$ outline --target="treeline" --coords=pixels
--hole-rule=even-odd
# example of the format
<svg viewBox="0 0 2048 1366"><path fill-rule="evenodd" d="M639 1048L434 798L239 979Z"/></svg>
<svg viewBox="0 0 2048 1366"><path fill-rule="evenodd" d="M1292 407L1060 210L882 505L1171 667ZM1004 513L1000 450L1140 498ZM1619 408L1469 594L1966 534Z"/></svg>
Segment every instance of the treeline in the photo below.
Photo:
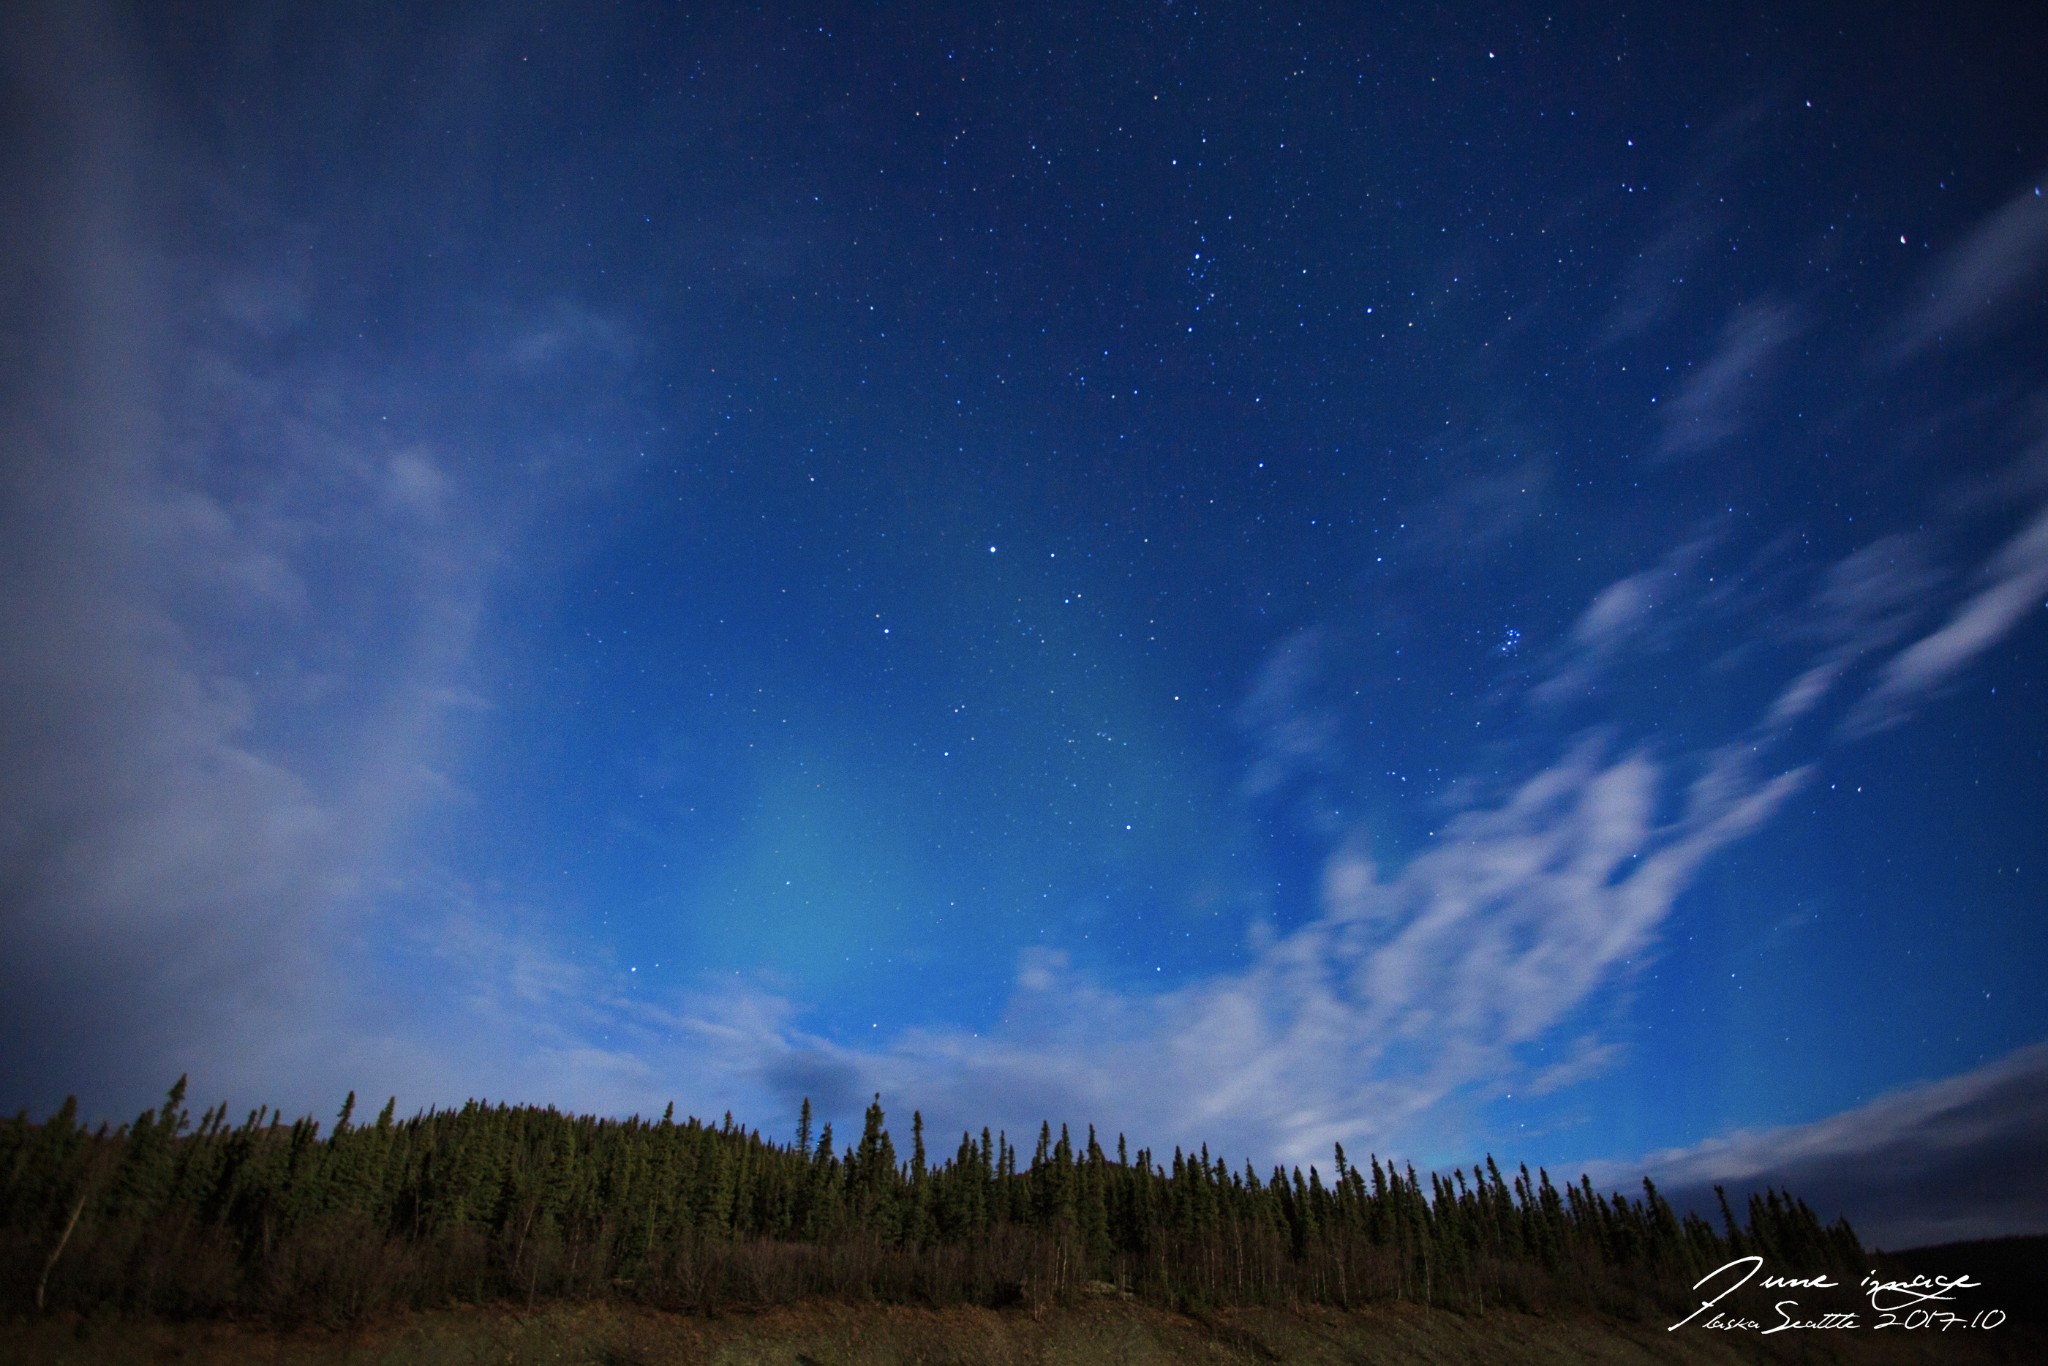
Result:
<svg viewBox="0 0 2048 1366"><path fill-rule="evenodd" d="M118 1129L80 1127L72 1101L47 1121L0 1121L0 1290L6 1313L104 1309L177 1316L245 1314L343 1324L385 1311L469 1302L618 1296L695 1313L827 1297L933 1304L1029 1304L1090 1294L1127 1295L1174 1307L1313 1303L1343 1307L1398 1299L1471 1311L1578 1304L1629 1314L1687 1304L1691 1282L1735 1256L1761 1251L1773 1264L1853 1272L1864 1254L1845 1221L1824 1227L1804 1202L1773 1192L1750 1200L1744 1226L1722 1200L1720 1227L1675 1213L1646 1178L1639 1198L1484 1165L1426 1178L1372 1158L1361 1168L1337 1146L1332 1169L1233 1170L1206 1149L1165 1158L1042 1126L1028 1161L1003 1133L964 1134L949 1159L930 1160L921 1117L913 1117L909 1154L897 1150L877 1099L856 1142L838 1147L828 1123L814 1137L806 1101L795 1144L778 1145L732 1122L616 1120L483 1103L358 1124L351 1094L331 1132L258 1109L233 1126L222 1104L191 1122L182 1078L163 1104Z"/></svg>

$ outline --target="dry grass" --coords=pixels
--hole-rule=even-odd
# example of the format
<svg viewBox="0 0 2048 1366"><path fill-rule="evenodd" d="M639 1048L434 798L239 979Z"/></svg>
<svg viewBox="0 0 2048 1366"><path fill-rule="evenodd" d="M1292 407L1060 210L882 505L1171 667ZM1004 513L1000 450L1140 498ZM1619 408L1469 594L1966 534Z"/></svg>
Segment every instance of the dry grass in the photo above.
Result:
<svg viewBox="0 0 2048 1366"><path fill-rule="evenodd" d="M1582 1314L1545 1318L1507 1311L1468 1316L1398 1305L1357 1312L1239 1309L1192 1317L1106 1296L1085 1304L1037 1311L816 1304L707 1318L618 1305L555 1305L527 1315L506 1307L466 1308L398 1317L354 1332L280 1331L222 1322L175 1323L67 1316L0 1324L0 1358L26 1366L113 1366L174 1361L189 1366L261 1362L284 1366L460 1365L664 1366L668 1363L707 1363L711 1366L1021 1366L1060 1362L1084 1366L1166 1366L1170 1363L1385 1363L1390 1366L1478 1362L1565 1366L1569 1363L2030 1363L2048 1360L2048 1339L2024 1324L1971 1335L1788 1332L1775 1338L1735 1337Z"/></svg>

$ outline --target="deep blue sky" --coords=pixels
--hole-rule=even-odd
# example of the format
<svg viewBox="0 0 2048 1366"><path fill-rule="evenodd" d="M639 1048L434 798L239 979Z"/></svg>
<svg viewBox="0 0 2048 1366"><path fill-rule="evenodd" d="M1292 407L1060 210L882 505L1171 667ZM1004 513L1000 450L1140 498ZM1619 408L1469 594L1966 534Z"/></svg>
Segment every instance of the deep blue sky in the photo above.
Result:
<svg viewBox="0 0 2048 1366"><path fill-rule="evenodd" d="M7 20L0 745L1 1104L130 1112L187 1070L198 1095L326 1112L348 1088L423 1107L477 1094L607 1110L725 1110L781 1136L804 1095L849 1116L873 1093L946 1129L1065 1120L1269 1160L1323 1160L1332 1142L1444 1165L1481 1154L1685 1180L1800 1175L1889 1241L2048 1228L2048 1187L1992 1190L1986 1173L2048 1158L2048 705L2048 215L2041 34L2006 7L1451 11L1167 4L1123 7L462 7L26 6Z"/></svg>

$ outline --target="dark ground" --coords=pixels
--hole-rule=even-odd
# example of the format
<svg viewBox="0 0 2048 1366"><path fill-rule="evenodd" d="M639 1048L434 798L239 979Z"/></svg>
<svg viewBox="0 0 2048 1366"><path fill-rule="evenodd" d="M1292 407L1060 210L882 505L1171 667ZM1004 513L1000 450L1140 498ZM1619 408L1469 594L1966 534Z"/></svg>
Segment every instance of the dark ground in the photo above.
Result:
<svg viewBox="0 0 2048 1366"><path fill-rule="evenodd" d="M960 1366L1067 1363L1083 1366L1164 1366L1168 1363L1368 1363L1401 1366L1464 1362L1565 1363L2048 1363L2048 1235L1916 1248L1893 1254L1890 1274L1967 1275L1981 1287L1961 1294L1954 1308L1964 1318L2002 1309L2006 1321L1992 1328L1929 1325L1876 1331L1867 1312L1854 1330L1719 1331L1694 1324L1670 1332L1662 1319L1626 1321L1581 1311L1539 1317L1505 1310L1472 1316L1395 1304L1362 1311L1235 1309L1189 1316L1103 1295L1067 1307L926 1309L830 1302L705 1318L618 1304L544 1306L529 1314L508 1306L465 1307L401 1316L347 1332L210 1322L132 1321L111 1314L0 1321L0 1362L39 1366L174 1362L195 1366L248 1362L301 1366L336 1364L640 1366L699 1362L725 1366L879 1366L880 1362ZM1776 1293L1748 1286L1730 1305L1766 1323ZM1861 1292L1847 1285L1808 1310L1855 1306Z"/></svg>
<svg viewBox="0 0 2048 1366"><path fill-rule="evenodd" d="M1768 1338L1577 1315L1543 1319L1506 1311L1469 1317L1399 1305L1365 1312L1234 1310L1193 1318L1126 1302L1101 1302L1047 1310L923 1309L829 1304L706 1319L623 1306L556 1306L528 1315L505 1308L465 1308L407 1317L350 1334L275 1331L222 1323L180 1325L62 1318L0 1326L0 1356L24 1366L141 1363L375 1363L630 1366L700 1362L728 1366L861 1366L883 1363L978 1364L1075 1363L1079 1366L1164 1366L1168 1363L1383 1363L1402 1366L1460 1362L1546 1363L2037 1363L2048 1359L2048 1340L2033 1315L1990 1331L1790 1332Z"/></svg>

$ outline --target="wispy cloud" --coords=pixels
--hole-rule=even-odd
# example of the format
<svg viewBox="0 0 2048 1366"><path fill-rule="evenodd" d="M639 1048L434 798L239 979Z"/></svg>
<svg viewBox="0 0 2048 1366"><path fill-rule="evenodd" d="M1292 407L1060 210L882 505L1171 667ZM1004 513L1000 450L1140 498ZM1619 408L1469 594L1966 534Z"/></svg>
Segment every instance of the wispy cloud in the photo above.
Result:
<svg viewBox="0 0 2048 1366"><path fill-rule="evenodd" d="M1362 831L1339 835L1325 861L1318 913L1292 930L1253 941L1241 965L1161 992L1087 973L1054 946L1023 953L1000 1022L981 1031L931 1026L864 1046L808 1031L802 1003L740 981L663 992L594 949L570 954L537 919L488 911L468 899L418 940L454 1013L436 1026L448 1042L426 1053L416 1043L428 1026L403 1012L344 1042L351 1055L440 1095L490 1082L498 1094L619 1111L656 1108L667 1098L703 1113L729 1106L771 1128L805 1096L848 1116L874 1090L896 1109L919 1106L935 1135L988 1122L1028 1135L1042 1118L1110 1122L1146 1144L1201 1139L1219 1151L1266 1160L1321 1160L1333 1144L1413 1153L1469 1140L1465 1113L1509 1092L1532 1096L1575 1086L1615 1065L1625 1050L1585 1016L1589 1006L1658 953L1660 932L1709 859L1767 824L1811 777L1810 767L1769 763L1770 747L1866 659L1906 638L1942 584L1918 538L1881 539L1829 568L1807 599L1792 680L1763 704L1756 724L1716 746L1677 753L1589 732L1480 803L1447 815L1421 853L1383 868ZM1849 1212L1876 1238L1895 1243L2013 1228L1983 1205L1953 1218L1925 1216L1926 1200L1981 1177L1983 1152L1954 1140L1968 1114L1988 1114L2025 1081L1988 1072L1809 1129L1744 1136L1647 1161L1680 1196L1704 1180L1780 1180ZM1537 692L1575 671L1616 666L1694 630L1714 589L1686 573L1706 550L1697 544L1594 595ZM1273 766L1269 786L1327 774L1340 760L1335 718L1319 710L1317 682L1332 666L1315 631L1289 636L1256 674L1238 718ZM1896 1139L1875 1149L1901 1173L1844 1185L1825 1170L1826 1145L1886 1131ZM2036 561L2024 535L1993 557L1993 578ZM2028 1144L2029 1113L2017 1111L1995 1143Z"/></svg>
<svg viewBox="0 0 2048 1366"><path fill-rule="evenodd" d="M1 323L17 361L0 381L0 1070L17 1102L49 1103L84 1082L104 1096L144 1094L201 1059L260 1057L284 1021L336 1009L329 963L397 821L431 794L437 689L459 686L478 599L478 530L459 515L466 491L433 441L395 441L378 430L386 389L344 367L282 363L274 345L299 317L290 288L266 289L260 272L184 259L174 271L146 225L178 218L151 169L168 159L124 69L119 28L91 5L12 8L1 47L28 141L8 148L23 178L7 201Z"/></svg>
<svg viewBox="0 0 2048 1366"><path fill-rule="evenodd" d="M504 366L529 379L550 376L581 361L594 360L609 369L631 358L633 337L616 320L572 300L558 298L541 311L509 320L509 336L486 347L480 361L486 366Z"/></svg>
<svg viewBox="0 0 2048 1366"><path fill-rule="evenodd" d="M802 1095L834 1104L875 1092L922 1109L935 1129L988 1122L1033 1130L1041 1117L1112 1122L1146 1143L1198 1137L1223 1150L1271 1159L1320 1160L1334 1143L1405 1152L1469 1140L1467 1114L1503 1096L1552 1093L1598 1075L1624 1055L1585 1012L1655 956L1661 929L1709 859L1766 824L1810 776L1803 765L1770 765L1765 735L1745 733L1715 747L1675 751L1592 731L1562 745L1545 735L1554 712L1538 707L1524 753L1548 756L1443 815L1420 852L1384 866L1364 830L1332 826L1316 914L1291 930L1253 939L1240 966L1160 991L1080 970L1053 944L1022 955L1000 1022L979 1031L929 1026L866 1047L805 1032L802 1012L776 993L735 990L720 1008L756 1022L756 1029L712 1029L702 1008L678 997L657 1029L646 1007L625 1005L615 975L559 987L560 1007L526 1006L535 1018L579 1021L570 1034L599 1049L645 1050L655 1076L717 1074L727 1094L757 1098L769 1114L793 1111ZM1698 628L1720 588L1694 572L1708 548L1696 542L1596 593L1533 691L1532 701L1671 646ZM1254 790L1268 799L1291 783L1327 780L1344 764L1340 717L1327 704L1333 656L1321 631L1287 636L1256 673L1237 717L1255 751ZM1821 589L1852 634L1887 616L1883 555L1847 567ZM532 1078L536 1058L566 1059L573 1049L514 1026L509 1008L475 1034L519 1040L504 1068ZM627 1087L614 1100L623 1109L659 1103ZM1823 633L1814 646L1834 649L1842 637Z"/></svg>
<svg viewBox="0 0 2048 1366"><path fill-rule="evenodd" d="M1285 639L1265 660L1235 720L1251 741L1253 758L1242 785L1247 797L1264 798L1299 780L1313 781L1328 774L1340 762L1338 718L1310 701L1323 666L1324 633L1309 627Z"/></svg>
<svg viewBox="0 0 2048 1366"><path fill-rule="evenodd" d="M1388 1149L1437 1141L1438 1108L1461 1092L1557 1088L1597 1072L1616 1056L1608 1043L1578 1036L1564 1062L1525 1060L1522 1049L1547 1039L1653 944L1657 931L1706 858L1761 825L1803 780L1802 772L1758 774L1729 759L1674 792L1670 768L1640 751L1614 755L1590 738L1517 786L1500 804L1451 817L1431 848L1384 876L1359 845L1342 848L1328 864L1320 914L1253 949L1243 967L1158 993L1111 984L1074 969L1057 950L1031 950L1021 959L1003 1024L990 1032L917 1029L874 1049L851 1048L803 1033L788 1002L763 992L665 1008L630 1006L577 971L526 972L480 965L482 981L526 980L590 1013L580 1033L629 1040L660 1077L675 1067L725 1078L724 1093L760 1096L773 1112L793 1109L799 1095L838 1101L874 1090L921 1107L936 1128L994 1121L1019 1131L1046 1117L1111 1121L1151 1143L1197 1135L1223 1150L1294 1160L1320 1159L1336 1141ZM532 1076L540 1051L523 1028L512 1033L522 1075ZM645 1107L654 1097L627 1086L615 1103ZM558 1021L574 1017L570 1008L530 1009L532 1016ZM573 1050L552 1043L544 1052L562 1067Z"/></svg>
<svg viewBox="0 0 2048 1366"><path fill-rule="evenodd" d="M1654 1152L1637 1161L1600 1165L1595 1172L1602 1184L1629 1185L1647 1171L1678 1204L1713 1209L1712 1185L1724 1184L1739 1203L1746 1192L1768 1185L1794 1190L1827 1218L1846 1212L1867 1242L1893 1248L2048 1230L2048 1044L2035 1044L1957 1076L1900 1088L1860 1106L1812 1123L1728 1134L1686 1148Z"/></svg>
<svg viewBox="0 0 2048 1366"><path fill-rule="evenodd" d="M769 1117L793 1112L801 1096L848 1113L873 1090L897 1107L920 1106L933 1133L989 1122L1028 1134L1041 1118L1111 1122L1147 1144L1199 1138L1223 1152L1266 1160L1321 1160L1332 1144L1415 1153L1471 1141L1472 1112L1501 1096L1554 1093L1603 1074L1626 1054L1587 1011L1659 953L1659 934L1710 858L1765 826L1811 778L1811 766L1770 762L1773 747L1845 677L1907 636L1943 585L1918 537L1890 537L1871 544L1827 569L1805 602L1791 682L1764 698L1757 722L1715 746L1677 753L1589 732L1484 801L1447 815L1420 853L1384 868L1362 830L1339 834L1325 862L1318 913L1290 931L1253 939L1240 966L1157 992L1083 971L1054 946L1023 953L1000 1022L981 1031L931 1026L864 1046L807 1032L798 1002L736 984L710 993L642 997L621 988L617 966L508 971L492 952L474 958L497 1001L477 1039L499 1039L509 1056L497 1064L480 1054L471 1074L518 1075L537 1097L575 1093L604 1108L646 1108L670 1094L693 1104L750 1104ZM2044 1071L2038 1049L2005 1067L1910 1091L1821 1125L1730 1138L1644 1161L1681 1198L1708 1181L1785 1181L1892 1244L2012 1229L2027 1218L1974 1196L1931 1216L1984 1176L1989 1153L2038 1150L2041 1124L2031 1097ZM1705 550L1696 544L1593 595L1556 666L1534 689L1666 647L1698 625L1716 588L1685 573ZM1321 775L1340 759L1315 683L1332 665L1314 631L1287 638L1257 674L1239 718L1273 764L1274 783ZM2036 561L2031 529L1994 556L1989 574L1999 583ZM1843 1180L1844 1155L1872 1154L1869 1180ZM554 1003L510 1001L505 983L529 981ZM1642 1165L1602 1175L1632 1183Z"/></svg>
<svg viewBox="0 0 2048 1366"><path fill-rule="evenodd" d="M989 1038L925 1033L882 1055L836 1054L843 1066L901 1093L947 1097L947 1109L1031 1120L1016 1098L1030 1097L1039 1113L1127 1115L1149 1135L1203 1134L1252 1151L1308 1159L1337 1141L1409 1148L1448 1138L1461 1098L1561 1089L1598 1074L1619 1056L1614 1042L1585 1031L1576 1013L1656 953L1659 930L1709 858L1764 826L1811 777L1812 764L1770 761L1799 721L1858 670L1870 667L1936 609L1945 581L1921 535L1883 537L1824 570L1801 610L1792 678L1764 700L1756 720L1713 745L1674 754L1591 734L1490 801L1448 816L1423 851L1389 872L1376 865L1366 840L1340 834L1325 864L1321 914L1292 932L1254 945L1244 968L1155 995L1110 989L1044 957L1025 965L1008 1027ZM1528 695L1546 708L1645 656L1669 651L1717 612L1738 614L1737 629L1761 629L1701 565L1711 548L1697 541L1596 593ZM1278 775L1322 774L1340 762L1336 719L1317 702L1318 635L1292 636L1261 670L1242 716ZM1983 586L1882 678L1945 678L2013 620L2010 604L2034 589L2048 535L2037 521L1993 556Z"/></svg>
<svg viewBox="0 0 2048 1366"><path fill-rule="evenodd" d="M1757 98L1721 117L1701 135L1695 161L1674 178L1680 187L1660 214L1658 228L1649 243L1626 264L1618 281L1616 303L1597 331L1597 346L1610 346L1637 337L1670 312L1685 283L1724 232L1728 213L1724 191L1730 175L1756 140L1754 135L1769 113L1771 101Z"/></svg>
<svg viewBox="0 0 2048 1366"><path fill-rule="evenodd" d="M1494 453L1487 441L1476 441L1443 450L1438 455L1440 491L1412 503L1405 512L1406 534L1400 544L1401 557L1413 567L1469 566L1479 559L1504 552L1540 518L1554 491L1554 463L1539 453L1519 453L1505 472L1491 468Z"/></svg>
<svg viewBox="0 0 2048 1366"><path fill-rule="evenodd" d="M1692 541L1675 548L1653 567L1624 576L1599 591L1575 621L1566 640L1547 658L1544 677L1531 688L1531 700L1546 706L1557 706L1595 694L1615 663L1629 654L1642 654L1667 644L1685 624L1669 607L1685 588L1687 572L1699 561L1707 547L1704 541Z"/></svg>
<svg viewBox="0 0 2048 1366"><path fill-rule="evenodd" d="M1902 721L1912 707L1955 679L1977 657L2008 635L2022 620L2048 606L2048 508L2044 508L1995 552L1978 577L1979 586L1949 613L1942 625L1893 656L1883 667L1873 688L1856 705L1843 722L1843 734L1852 737L1870 734Z"/></svg>
<svg viewBox="0 0 2048 1366"><path fill-rule="evenodd" d="M1766 729L1780 732L1814 711L1845 677L1902 638L1933 601L1942 581L1931 564L1923 536L1893 533L1859 549L1829 567L1801 609L1794 642L1815 651L1810 661L1779 693L1766 719Z"/></svg>
<svg viewBox="0 0 2048 1366"><path fill-rule="evenodd" d="M1749 403L1775 354L1802 330L1804 320L1790 304L1764 298L1745 305L1729 318L1711 355L1695 369L1663 408L1659 454L1668 457L1691 456L1726 442L1740 430Z"/></svg>
<svg viewBox="0 0 2048 1366"><path fill-rule="evenodd" d="M1922 287L1921 297L1892 336L1889 351L1893 363L1905 361L1941 340L1980 336L2020 315L2029 299L2039 308L2044 274L2048 274L2048 200L2039 184L2023 188L1940 258Z"/></svg>

